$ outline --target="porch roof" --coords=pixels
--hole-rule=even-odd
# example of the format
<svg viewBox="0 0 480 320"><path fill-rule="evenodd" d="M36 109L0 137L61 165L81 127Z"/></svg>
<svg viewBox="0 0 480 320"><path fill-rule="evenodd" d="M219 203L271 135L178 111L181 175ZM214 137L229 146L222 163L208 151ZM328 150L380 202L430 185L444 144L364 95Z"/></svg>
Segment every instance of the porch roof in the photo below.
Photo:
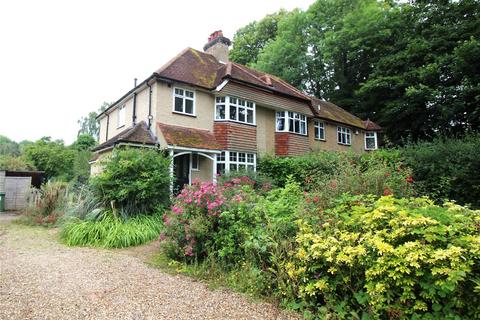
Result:
<svg viewBox="0 0 480 320"><path fill-rule="evenodd" d="M221 145L217 141L214 134L210 131L205 129L199 129L167 124L158 122L157 125L160 132L168 145L189 148L212 150L221 150Z"/></svg>

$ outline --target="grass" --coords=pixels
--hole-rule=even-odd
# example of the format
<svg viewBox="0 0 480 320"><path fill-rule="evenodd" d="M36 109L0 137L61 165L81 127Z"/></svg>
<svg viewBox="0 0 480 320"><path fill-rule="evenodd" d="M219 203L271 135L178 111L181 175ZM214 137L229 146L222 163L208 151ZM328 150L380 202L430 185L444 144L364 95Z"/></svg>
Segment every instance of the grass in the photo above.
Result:
<svg viewBox="0 0 480 320"><path fill-rule="evenodd" d="M122 248L140 245L158 238L163 226L161 215L149 216L139 216L125 221L110 214L97 221L92 221L76 219L71 219L64 224L61 234L61 238L64 243L69 246L90 246L108 248Z"/></svg>

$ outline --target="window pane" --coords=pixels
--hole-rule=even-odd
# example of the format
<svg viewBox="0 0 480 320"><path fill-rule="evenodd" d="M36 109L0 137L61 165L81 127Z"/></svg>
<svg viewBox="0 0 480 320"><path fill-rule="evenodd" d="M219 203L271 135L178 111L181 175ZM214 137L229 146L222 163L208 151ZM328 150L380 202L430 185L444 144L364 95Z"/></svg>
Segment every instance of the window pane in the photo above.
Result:
<svg viewBox="0 0 480 320"><path fill-rule="evenodd" d="M325 132L323 127L319 129L319 139L324 140L325 138Z"/></svg>
<svg viewBox="0 0 480 320"><path fill-rule="evenodd" d="M191 91L187 91L186 89L185 94L186 96L190 98L193 98L194 97L194 93Z"/></svg>
<svg viewBox="0 0 480 320"><path fill-rule="evenodd" d="M216 108L216 118L219 119L225 119L225 105L217 105Z"/></svg>
<svg viewBox="0 0 480 320"><path fill-rule="evenodd" d="M320 130L318 126L315 126L314 131L315 137L316 139L320 139Z"/></svg>
<svg viewBox="0 0 480 320"><path fill-rule="evenodd" d="M177 89L176 87L175 92L175 94L180 95L184 96L183 95L183 90L181 89Z"/></svg>
<svg viewBox="0 0 480 320"><path fill-rule="evenodd" d="M225 171L225 164L221 163L222 164L217 164L217 174L223 174Z"/></svg>
<svg viewBox="0 0 480 320"><path fill-rule="evenodd" d="M238 164L238 170L241 171L246 171L246 166L244 164L240 164L239 166Z"/></svg>
<svg viewBox="0 0 480 320"><path fill-rule="evenodd" d="M277 118L276 126L276 130L279 131L284 131L285 129L285 119L283 118Z"/></svg>
<svg viewBox="0 0 480 320"><path fill-rule="evenodd" d="M230 103L232 104L236 104L237 103L237 99L235 98L230 97Z"/></svg>
<svg viewBox="0 0 480 320"><path fill-rule="evenodd" d="M238 156L238 162L246 162L246 154L244 153L239 153Z"/></svg>
<svg viewBox="0 0 480 320"><path fill-rule="evenodd" d="M371 137L367 137L366 140L366 148L369 149L375 149L375 139Z"/></svg>
<svg viewBox="0 0 480 320"><path fill-rule="evenodd" d="M289 130L290 132L294 132L294 121L293 119L289 119Z"/></svg>
<svg viewBox="0 0 480 320"><path fill-rule="evenodd" d="M299 120L295 120L294 123L294 132L296 133L300 133L300 124Z"/></svg>
<svg viewBox="0 0 480 320"><path fill-rule="evenodd" d="M236 162L237 160L237 153L235 152L230 152L230 161Z"/></svg>
<svg viewBox="0 0 480 320"><path fill-rule="evenodd" d="M248 165L247 168L248 171L254 171L254 166L252 165Z"/></svg>
<svg viewBox="0 0 480 320"><path fill-rule="evenodd" d="M230 106L230 120L237 120L237 110L235 106Z"/></svg>
<svg viewBox="0 0 480 320"><path fill-rule="evenodd" d="M251 109L247 110L247 123L253 124L254 120L253 122L253 110L249 110Z"/></svg>
<svg viewBox="0 0 480 320"><path fill-rule="evenodd" d="M252 154L247 154L247 162L252 163L254 163L254 155Z"/></svg>
<svg viewBox="0 0 480 320"><path fill-rule="evenodd" d="M337 142L338 141L340 143L342 143L342 136L341 132L338 132Z"/></svg>
<svg viewBox="0 0 480 320"><path fill-rule="evenodd" d="M237 165L235 164L230 164L230 171L237 171Z"/></svg>
<svg viewBox="0 0 480 320"><path fill-rule="evenodd" d="M183 99L178 97L175 97L175 111L182 112L183 112Z"/></svg>
<svg viewBox="0 0 480 320"><path fill-rule="evenodd" d="M306 130L305 123L306 122L302 121L300 123L300 133L302 134L306 134Z"/></svg>
<svg viewBox="0 0 480 320"><path fill-rule="evenodd" d="M193 114L193 100L187 99L185 99L185 113L192 114Z"/></svg>
<svg viewBox="0 0 480 320"><path fill-rule="evenodd" d="M243 108L238 108L238 121L245 122L246 120L245 118L246 114L246 110Z"/></svg>

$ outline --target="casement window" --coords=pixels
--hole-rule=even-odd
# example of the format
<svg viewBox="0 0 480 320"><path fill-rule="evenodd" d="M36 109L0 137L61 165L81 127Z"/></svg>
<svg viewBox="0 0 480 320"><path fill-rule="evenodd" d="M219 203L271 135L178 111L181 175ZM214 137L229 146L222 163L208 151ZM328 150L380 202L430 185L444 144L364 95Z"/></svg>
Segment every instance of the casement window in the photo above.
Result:
<svg viewBox="0 0 480 320"><path fill-rule="evenodd" d="M348 128L339 126L338 128L337 126L337 142L340 144L347 145L351 145L351 130Z"/></svg>
<svg viewBox="0 0 480 320"><path fill-rule="evenodd" d="M320 140L325 140L325 123L320 121L314 121L315 137L315 139Z"/></svg>
<svg viewBox="0 0 480 320"><path fill-rule="evenodd" d="M246 100L233 97L225 96L227 97L216 97L215 106L215 120L225 120L243 123L251 124L255 124L255 103Z"/></svg>
<svg viewBox="0 0 480 320"><path fill-rule="evenodd" d="M199 155L195 153L191 154L191 169L195 171L198 171L199 169Z"/></svg>
<svg viewBox="0 0 480 320"><path fill-rule="evenodd" d="M174 101L173 112L180 113L190 115L195 115L195 93L194 91L181 88L174 88Z"/></svg>
<svg viewBox="0 0 480 320"><path fill-rule="evenodd" d="M365 149L368 150L376 150L378 147L377 136L377 132L365 132Z"/></svg>
<svg viewBox="0 0 480 320"><path fill-rule="evenodd" d="M231 151L225 151L220 154L216 154L217 166L217 173L220 174L231 171L256 171L256 154L254 153L239 152Z"/></svg>
<svg viewBox="0 0 480 320"><path fill-rule="evenodd" d="M276 132L290 132L305 135L307 134L307 119L305 115L294 112L280 111L276 113Z"/></svg>
<svg viewBox="0 0 480 320"><path fill-rule="evenodd" d="M122 106L118 108L117 126L119 128L124 126L126 122L126 107L127 106L123 105Z"/></svg>

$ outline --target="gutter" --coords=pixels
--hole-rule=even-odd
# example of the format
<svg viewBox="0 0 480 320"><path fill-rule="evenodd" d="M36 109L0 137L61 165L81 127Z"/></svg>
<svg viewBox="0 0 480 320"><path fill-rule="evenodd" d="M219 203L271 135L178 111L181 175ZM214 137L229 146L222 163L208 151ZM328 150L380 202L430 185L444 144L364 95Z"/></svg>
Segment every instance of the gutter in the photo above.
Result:
<svg viewBox="0 0 480 320"><path fill-rule="evenodd" d="M134 91L133 96L133 105L132 122L133 127L136 123L136 117L137 119L136 112L136 99L137 95L136 91ZM134 89L137 88L137 78L135 78L134 81Z"/></svg>
<svg viewBox="0 0 480 320"><path fill-rule="evenodd" d="M148 129L151 129L152 121L153 118L152 113L152 87L147 80L146 84L149 89L149 93L148 112Z"/></svg>
<svg viewBox="0 0 480 320"><path fill-rule="evenodd" d="M106 133L105 141L109 140L108 139L108 135L109 123L109 114L106 114L107 118Z"/></svg>

